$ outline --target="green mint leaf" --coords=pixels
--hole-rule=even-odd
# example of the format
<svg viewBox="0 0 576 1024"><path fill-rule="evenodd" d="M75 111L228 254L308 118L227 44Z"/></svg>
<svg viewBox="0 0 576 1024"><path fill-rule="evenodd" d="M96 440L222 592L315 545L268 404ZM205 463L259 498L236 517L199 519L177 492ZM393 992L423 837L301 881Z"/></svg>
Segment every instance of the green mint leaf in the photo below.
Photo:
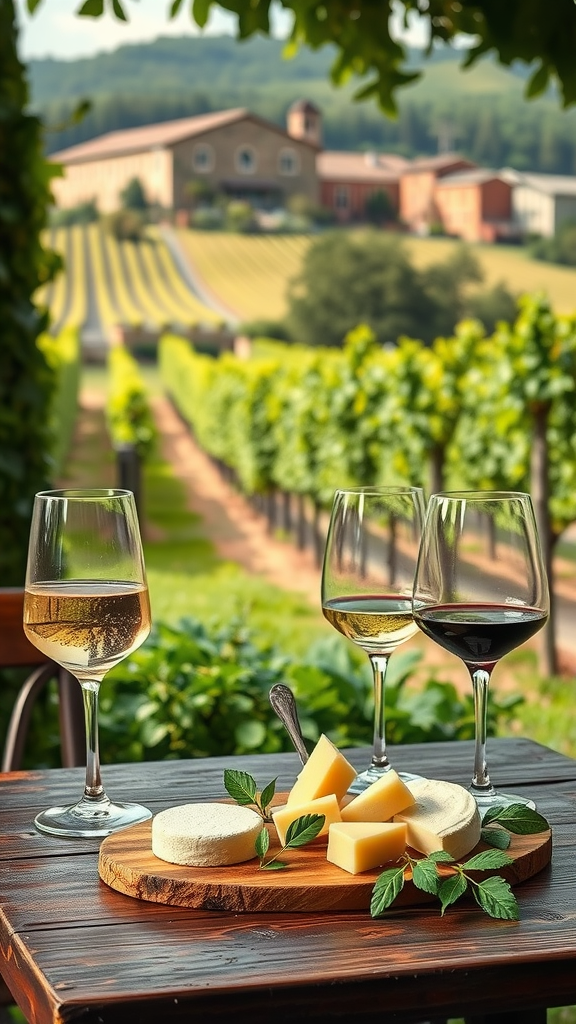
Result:
<svg viewBox="0 0 576 1024"><path fill-rule="evenodd" d="M508 883L500 876L492 876L473 886L474 897L483 910L491 917L506 920L518 920L520 915L517 901Z"/></svg>
<svg viewBox="0 0 576 1024"><path fill-rule="evenodd" d="M260 865L260 869L265 870L279 870L287 868L288 864L284 862L277 860L273 860L266 863Z"/></svg>
<svg viewBox="0 0 576 1024"><path fill-rule="evenodd" d="M546 819L536 811L520 803L509 805L500 805L489 809L484 816L482 824L486 825L496 821L510 832L521 835L537 834L548 830L550 826Z"/></svg>
<svg viewBox="0 0 576 1024"><path fill-rule="evenodd" d="M491 850L480 852L462 864L463 870L492 870L507 866L513 862L512 858L504 852L498 849L491 849Z"/></svg>
<svg viewBox="0 0 576 1024"><path fill-rule="evenodd" d="M510 846L511 840L510 834L502 828L496 828L489 827L481 829L481 840L486 844L505 851Z"/></svg>
<svg viewBox="0 0 576 1024"><path fill-rule="evenodd" d="M255 847L256 853L260 859L264 858L268 850L270 843L270 839L268 829L264 827L262 828L255 841Z"/></svg>
<svg viewBox="0 0 576 1024"><path fill-rule="evenodd" d="M370 911L372 917L378 917L392 904L401 891L404 885L404 863L399 867L386 870L378 878L373 889L371 898Z"/></svg>
<svg viewBox="0 0 576 1024"><path fill-rule="evenodd" d="M427 859L436 863L454 863L455 858L453 858L450 854L443 850L438 851L434 851L430 854L429 854Z"/></svg>
<svg viewBox="0 0 576 1024"><path fill-rule="evenodd" d="M426 892L433 894L437 894L440 882L436 865L436 862L427 858L413 863L413 882L416 887Z"/></svg>
<svg viewBox="0 0 576 1024"><path fill-rule="evenodd" d="M441 911L442 917L448 907L454 903L466 892L468 884L467 879L459 872L442 882L438 890L438 897L440 898L442 906Z"/></svg>
<svg viewBox="0 0 576 1024"><path fill-rule="evenodd" d="M295 819L289 826L286 833L286 839L284 849L291 848L296 848L304 845L318 836L322 829L325 823L325 815L319 814L308 814Z"/></svg>
<svg viewBox="0 0 576 1024"><path fill-rule="evenodd" d="M224 786L231 798L241 805L243 805L255 803L257 792L256 782L251 775L245 772L229 769L224 770Z"/></svg>
<svg viewBox="0 0 576 1024"><path fill-rule="evenodd" d="M275 789L277 778L275 778L263 789L260 795L260 805L265 813L275 794Z"/></svg>

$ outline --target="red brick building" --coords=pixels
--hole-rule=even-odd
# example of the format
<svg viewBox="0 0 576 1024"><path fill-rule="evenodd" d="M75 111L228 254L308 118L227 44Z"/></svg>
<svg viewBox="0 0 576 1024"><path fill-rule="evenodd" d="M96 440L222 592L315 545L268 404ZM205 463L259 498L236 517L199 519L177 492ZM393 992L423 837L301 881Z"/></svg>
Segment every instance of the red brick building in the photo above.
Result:
<svg viewBox="0 0 576 1024"><path fill-rule="evenodd" d="M445 176L476 167L471 161L452 153L411 161L402 172L399 185L399 215L403 223L413 232L427 234L433 225L442 223L440 212L436 203L436 184Z"/></svg>
<svg viewBox="0 0 576 1024"><path fill-rule="evenodd" d="M436 209L445 232L471 242L495 242L512 237L515 232L512 222L512 188L510 182L496 172L488 169L476 169L448 175L437 181L434 194Z"/></svg>
<svg viewBox="0 0 576 1024"><path fill-rule="evenodd" d="M395 213L399 208L400 178L409 162L400 156L378 154L371 152L362 153L331 151L326 151L318 153L316 167L319 180L321 205L333 212L340 223L365 219L367 200L378 192L387 194Z"/></svg>

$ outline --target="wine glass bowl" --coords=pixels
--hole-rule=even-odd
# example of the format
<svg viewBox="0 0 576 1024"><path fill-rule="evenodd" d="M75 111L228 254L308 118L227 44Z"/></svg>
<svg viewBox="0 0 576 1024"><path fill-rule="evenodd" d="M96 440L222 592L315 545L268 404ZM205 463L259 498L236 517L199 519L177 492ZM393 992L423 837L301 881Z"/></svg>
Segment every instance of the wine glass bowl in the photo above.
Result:
<svg viewBox="0 0 576 1024"><path fill-rule="evenodd" d="M486 762L486 726L488 689L492 672L497 662L533 636L546 624L549 613L548 585L530 496L522 492L488 491L441 492L430 497L414 582L413 601L414 620L426 635L466 664L472 680L475 711L475 755L473 776L470 788L482 810L494 805L520 802L535 805L525 797L497 792L491 783Z"/></svg>
<svg viewBox="0 0 576 1024"><path fill-rule="evenodd" d="M75 805L44 810L34 819L38 829L51 834L79 837L102 836L150 817L152 812L138 804L114 804L105 793L100 776L97 713L99 685L107 672L143 643L150 630L151 616L143 556L134 498L130 491L111 489L67 490L41 492L36 495L31 525L24 602L24 630L29 640L44 654L75 676L82 687L86 729L86 778L84 794Z"/></svg>
<svg viewBox="0 0 576 1024"><path fill-rule="evenodd" d="M388 660L393 651L417 632L412 613L412 586L424 514L424 498L421 488L407 487L370 487L337 490L334 497L323 563L321 594L323 614L333 627L367 653L372 667L374 686L374 736L372 762L369 768L358 776L349 789L354 793L360 792L391 768L386 752L384 692Z"/></svg>

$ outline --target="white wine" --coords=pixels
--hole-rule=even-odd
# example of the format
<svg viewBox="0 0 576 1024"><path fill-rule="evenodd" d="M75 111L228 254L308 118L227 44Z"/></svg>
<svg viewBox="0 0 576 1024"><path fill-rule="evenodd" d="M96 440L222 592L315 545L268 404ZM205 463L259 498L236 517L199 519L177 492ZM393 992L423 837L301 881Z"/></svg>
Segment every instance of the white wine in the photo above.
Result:
<svg viewBox="0 0 576 1024"><path fill-rule="evenodd" d="M79 679L100 677L140 645L150 632L150 607L147 587L142 584L119 581L71 581L38 583L26 588L24 606L24 630L29 640L48 657L68 670Z"/></svg>
<svg viewBox="0 0 576 1024"><path fill-rule="evenodd" d="M325 602L322 610L324 615L333 627L370 654L389 654L400 644L411 638L417 631L417 627L413 620L411 599L397 596L385 596L367 595L336 598Z"/></svg>

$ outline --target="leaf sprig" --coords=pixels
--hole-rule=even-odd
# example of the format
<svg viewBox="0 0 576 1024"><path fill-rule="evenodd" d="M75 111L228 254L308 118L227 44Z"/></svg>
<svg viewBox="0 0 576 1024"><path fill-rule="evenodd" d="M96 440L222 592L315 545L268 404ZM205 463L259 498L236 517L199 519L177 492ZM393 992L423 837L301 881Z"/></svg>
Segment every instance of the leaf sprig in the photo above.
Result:
<svg viewBox="0 0 576 1024"><path fill-rule="evenodd" d="M326 816L315 814L308 814L297 818L289 826L286 833L286 840L279 853L266 862L265 858L270 842L270 837L266 826L262 829L257 838L255 844L256 852L260 860L259 868L273 870L283 869L289 867L287 863L278 859L286 850L296 848L304 845L316 838L324 826Z"/></svg>
<svg viewBox="0 0 576 1024"><path fill-rule="evenodd" d="M256 810L261 816L264 822L271 822L272 818L269 811L270 805L275 794L276 778L267 784L262 791L258 791L256 781L249 773L227 768L224 772L224 785L230 797L242 806L254 806Z"/></svg>
<svg viewBox="0 0 576 1024"><path fill-rule="evenodd" d="M323 828L326 815L308 814L299 817L289 824L286 834L286 841L279 853L268 860L265 859L270 845L270 836L267 828L263 827L256 839L255 850L260 862L259 869L278 870L288 867L287 862L277 859L287 850L301 847L316 838ZM270 811L270 806L275 793L276 778L267 784L262 791L258 791L257 783L249 773L226 768L224 772L224 785L230 797L242 806L253 806L266 824L273 821Z"/></svg>
<svg viewBox="0 0 576 1024"><path fill-rule="evenodd" d="M543 816L521 803L507 806L500 805L487 811L482 821L481 839L493 848L474 855L463 863L458 863L445 851L434 852L424 859L415 859L406 853L395 867L386 870L378 878L373 889L370 908L371 917L379 917L388 909L400 893L404 885L406 866L411 869L413 882L416 887L439 898L441 905L441 914L469 890L480 907L491 917L506 920L519 920L519 910L516 898L508 882L501 875L493 875L480 881L471 876L469 872L497 870L513 863L512 858L503 851L510 845L511 833L521 835L535 834L548 830L549 824ZM441 873L438 868L440 864L445 866Z"/></svg>

